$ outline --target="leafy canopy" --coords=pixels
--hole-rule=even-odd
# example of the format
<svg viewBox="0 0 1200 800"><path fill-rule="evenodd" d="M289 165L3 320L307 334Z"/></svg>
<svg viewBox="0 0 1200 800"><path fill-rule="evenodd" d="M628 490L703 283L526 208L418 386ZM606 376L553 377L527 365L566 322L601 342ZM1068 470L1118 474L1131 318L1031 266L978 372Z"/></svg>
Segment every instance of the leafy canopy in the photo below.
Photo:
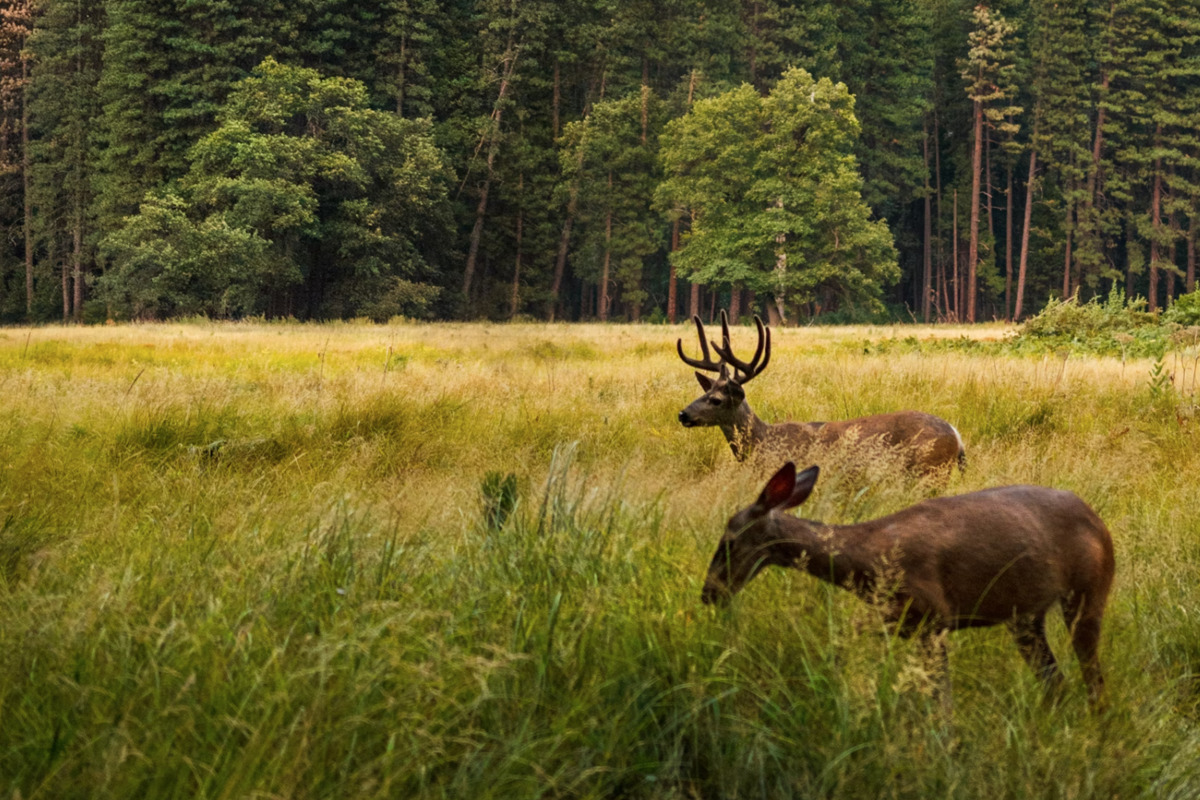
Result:
<svg viewBox="0 0 1200 800"><path fill-rule="evenodd" d="M422 253L437 252L436 241L450 236L442 156L433 143L428 122L368 109L366 87L354 80L324 77L312 70L282 65L269 58L235 88L219 115L219 127L190 149L190 172L171 192L147 198L138 214L128 219L125 228L105 239L104 248L114 267L103 280L107 294L140 316L168 314L183 310L219 315L261 312L262 297L299 297L300 312L312 316L366 315L380 317L418 311L433 298L433 287L414 282L434 271Z"/></svg>
<svg viewBox="0 0 1200 800"><path fill-rule="evenodd" d="M765 98L747 84L718 96L697 102L688 114L668 124L661 140L661 161L667 176L658 193L659 204L680 215L691 214L691 227L683 248L673 256L682 274L703 283L737 285L804 302L822 298L878 304L882 288L899 277L896 253L885 221L872 219L861 195L862 182L853 150L859 131L853 108L854 101L844 84L814 78L802 69L789 69Z"/></svg>

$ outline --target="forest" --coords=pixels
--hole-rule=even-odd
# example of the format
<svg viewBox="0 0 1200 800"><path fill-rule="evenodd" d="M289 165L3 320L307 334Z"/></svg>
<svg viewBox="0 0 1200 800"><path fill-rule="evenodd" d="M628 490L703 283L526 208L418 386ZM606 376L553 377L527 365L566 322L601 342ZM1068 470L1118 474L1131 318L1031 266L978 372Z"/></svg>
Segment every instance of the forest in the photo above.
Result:
<svg viewBox="0 0 1200 800"><path fill-rule="evenodd" d="M751 309L774 322L900 320L969 322L1029 317L1053 299L1121 294L1158 311L1194 289L1200 178L1200 0L886 0L822 1L402 0L269 0L8 0L0 15L0 323L179 318L408 318L669 321L726 307L734 319Z"/></svg>

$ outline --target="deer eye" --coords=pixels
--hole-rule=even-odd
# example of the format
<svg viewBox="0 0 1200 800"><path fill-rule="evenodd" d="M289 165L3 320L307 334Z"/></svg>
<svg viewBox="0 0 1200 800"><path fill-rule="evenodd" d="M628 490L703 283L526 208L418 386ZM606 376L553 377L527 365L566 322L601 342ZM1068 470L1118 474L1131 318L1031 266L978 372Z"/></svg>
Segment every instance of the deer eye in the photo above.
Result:
<svg viewBox="0 0 1200 800"><path fill-rule="evenodd" d="M711 405L720 405L723 403L723 399L719 397L715 396L709 396L706 401Z"/></svg>

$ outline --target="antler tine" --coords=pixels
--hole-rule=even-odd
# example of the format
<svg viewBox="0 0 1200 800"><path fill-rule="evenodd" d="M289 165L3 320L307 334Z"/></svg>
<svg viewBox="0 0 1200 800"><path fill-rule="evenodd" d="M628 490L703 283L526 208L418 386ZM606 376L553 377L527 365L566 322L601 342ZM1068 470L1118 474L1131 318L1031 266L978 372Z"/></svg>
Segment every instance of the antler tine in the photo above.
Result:
<svg viewBox="0 0 1200 800"><path fill-rule="evenodd" d="M713 362L704 331L703 324L698 315L694 315L693 320L696 326L700 345L703 355L703 359L691 359L684 354L682 347L682 339L677 339L677 349L679 357L687 364L697 369L714 372L720 372L724 366L724 359L720 362Z"/></svg>
<svg viewBox="0 0 1200 800"><path fill-rule="evenodd" d="M770 328L765 326L758 315L754 317L758 332L758 343L753 359L748 363L733 355L726 317L722 310L723 345L719 346L713 341L713 347L719 356L726 362L734 366L737 371L734 379L740 384L745 384L765 369L770 359ZM760 356L764 360L759 364Z"/></svg>

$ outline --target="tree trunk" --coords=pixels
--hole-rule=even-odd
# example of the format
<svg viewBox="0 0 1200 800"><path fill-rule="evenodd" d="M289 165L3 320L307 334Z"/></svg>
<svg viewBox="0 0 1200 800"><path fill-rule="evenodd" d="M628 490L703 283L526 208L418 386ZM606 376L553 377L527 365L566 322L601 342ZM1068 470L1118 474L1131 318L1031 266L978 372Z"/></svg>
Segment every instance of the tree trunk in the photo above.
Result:
<svg viewBox="0 0 1200 800"><path fill-rule="evenodd" d="M731 288L729 310L729 317L730 323L735 325L739 322L740 314L740 304L742 289L741 284L734 284Z"/></svg>
<svg viewBox="0 0 1200 800"><path fill-rule="evenodd" d="M786 242L786 234L781 232L776 237L776 262L773 276L776 289L774 297L778 313L782 322L786 323L785 305L786 301L787 269L787 254L784 246ZM778 197L774 205L782 213L784 206L783 197Z"/></svg>
<svg viewBox="0 0 1200 800"><path fill-rule="evenodd" d="M952 255L953 309L952 314L956 322L961 321L961 288L960 275L961 267L959 255L958 209L957 198L957 188L953 190L952 245Z"/></svg>
<svg viewBox="0 0 1200 800"><path fill-rule="evenodd" d="M1071 295L1071 271L1073 236L1074 229L1072 215L1073 203L1069 200L1066 207L1065 230L1064 268L1062 292L1062 298L1065 302Z"/></svg>
<svg viewBox="0 0 1200 800"><path fill-rule="evenodd" d="M550 294L549 321L554 322L559 304L559 297L565 270L565 264L569 248L570 236L577 210L579 188L578 179L574 178L569 188L566 215L560 237L555 263L555 270ZM581 173L584 157L584 146L581 140L576 174Z"/></svg>
<svg viewBox="0 0 1200 800"><path fill-rule="evenodd" d="M1159 239L1161 227L1161 200L1162 190L1161 157L1155 160L1155 171L1151 202L1151 211L1152 233L1150 239L1150 251L1148 303L1148 310L1153 313L1159 309L1158 299L1159 277L1157 264L1159 260ZM1156 143L1159 138L1158 133L1161 128L1156 133Z"/></svg>
<svg viewBox="0 0 1200 800"><path fill-rule="evenodd" d="M924 182L924 230L923 265L921 310L923 322L927 324L930 322L930 298L932 283L932 196L929 178L930 160L928 123L926 121L923 140Z"/></svg>
<svg viewBox="0 0 1200 800"><path fill-rule="evenodd" d="M1189 217L1189 225L1186 243L1186 264L1185 291L1190 294L1195 290L1196 256L1196 219L1194 214Z"/></svg>
<svg viewBox="0 0 1200 800"><path fill-rule="evenodd" d="M1004 320L1011 321L1011 298L1013 278L1013 244L1014 222L1013 183L1013 167L1010 163L1007 169L1006 184L1006 228L1005 235L1006 239L1005 250L1006 262L1005 303Z"/></svg>
<svg viewBox="0 0 1200 800"><path fill-rule="evenodd" d="M61 280L62 302L62 321L64 325L69 323L71 314L70 303L71 299L70 278L70 267L67 259L64 257L61 261Z"/></svg>
<svg viewBox="0 0 1200 800"><path fill-rule="evenodd" d="M32 320L34 289L33 207L31 192L31 153L29 133L28 92L28 61L23 58L21 63L22 75L22 117L21 128L24 231L25 286L26 292L26 320Z"/></svg>
<svg viewBox="0 0 1200 800"><path fill-rule="evenodd" d="M516 222L515 239L515 248L516 252L512 284L510 304L510 319L515 318L520 306L519 285L522 257L523 209L518 209ZM518 195L523 197L523 172L518 179Z"/></svg>
<svg viewBox="0 0 1200 800"><path fill-rule="evenodd" d="M972 186L967 273L967 322L972 323L976 321L977 266L979 243L979 227L981 182L983 143L983 113L982 102L977 100L974 104L974 133L975 137L972 160Z"/></svg>
<svg viewBox="0 0 1200 800"><path fill-rule="evenodd" d="M669 268L667 310L667 319L670 324L675 324L677 320L677 276L675 264L668 258ZM680 224L677 218L672 225L670 248L671 253L678 251L679 247Z"/></svg>
<svg viewBox="0 0 1200 800"><path fill-rule="evenodd" d="M1173 208L1168 216L1168 230L1170 234L1170 242L1167 259L1171 266L1166 272L1166 294L1164 308L1170 308L1173 302L1175 292L1177 263L1176 258L1178 231L1176 212Z"/></svg>
<svg viewBox="0 0 1200 800"><path fill-rule="evenodd" d="M598 316L601 322L606 322L608 318L609 304L609 288L611 257L611 246L613 213L611 206L606 212L604 250L602 272L600 287ZM612 195L613 174L610 169L607 180L610 199Z"/></svg>
<svg viewBox="0 0 1200 800"><path fill-rule="evenodd" d="M82 202L82 198L77 198L76 216L74 221L73 232L72 262L73 268L73 311L74 321L78 324L82 324L83 284L83 228L84 224Z"/></svg>
<svg viewBox="0 0 1200 800"><path fill-rule="evenodd" d="M701 306L701 300L700 296L701 286L697 283L692 283L690 287L689 308L689 317L699 317Z"/></svg>
<svg viewBox="0 0 1200 800"><path fill-rule="evenodd" d="M504 101L508 92L516 62L516 55L512 49L512 41L510 37L506 51L504 68L488 131L485 135L488 146L484 181L481 187L475 214L475 220L470 238L462 291L464 308L469 315L471 307L471 292L478 252L486 214L489 191L494 172L494 162L499 146L499 137Z"/></svg>
<svg viewBox="0 0 1200 800"><path fill-rule="evenodd" d="M935 196L936 204L935 210L937 254L938 289L941 299L941 310L938 314L943 318L949 317L949 309L945 265L943 218L943 188L941 170L940 147L940 125L936 105L933 112L934 173L936 192Z"/></svg>
<svg viewBox="0 0 1200 800"><path fill-rule="evenodd" d="M1030 150L1030 162L1026 190L1022 235L1021 251L1018 269L1017 285L1013 315L1013 321L1019 321L1022 315L1024 290L1026 281L1030 236L1031 219L1036 171L1037 152L1035 144ZM1035 128L1033 139L1036 143L1037 132Z"/></svg>

